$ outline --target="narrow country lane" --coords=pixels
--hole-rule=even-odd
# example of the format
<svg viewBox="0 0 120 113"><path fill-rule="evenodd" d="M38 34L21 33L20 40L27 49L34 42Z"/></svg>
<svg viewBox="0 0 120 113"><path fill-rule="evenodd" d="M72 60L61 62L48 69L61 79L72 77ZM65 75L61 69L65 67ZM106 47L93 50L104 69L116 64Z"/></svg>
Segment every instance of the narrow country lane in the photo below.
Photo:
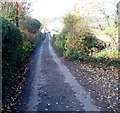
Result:
<svg viewBox="0 0 120 113"><path fill-rule="evenodd" d="M50 42L50 37L48 33L46 36L46 37L41 46L38 47L32 59L31 64L29 75L27 78L25 87L21 96L20 103L18 107L19 110L22 111L99 111L99 109L97 109L95 105L92 104L92 99L89 94L84 95L85 91L83 87L79 84L75 78L69 71L67 67L61 62L60 58L58 58L53 49Z"/></svg>

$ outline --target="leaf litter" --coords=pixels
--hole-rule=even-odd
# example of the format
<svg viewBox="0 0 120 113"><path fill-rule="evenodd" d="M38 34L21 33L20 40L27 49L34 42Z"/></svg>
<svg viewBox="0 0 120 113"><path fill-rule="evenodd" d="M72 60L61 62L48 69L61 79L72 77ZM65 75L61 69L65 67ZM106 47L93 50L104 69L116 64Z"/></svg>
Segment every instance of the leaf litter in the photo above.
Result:
<svg viewBox="0 0 120 113"><path fill-rule="evenodd" d="M73 74L74 75L76 76L77 80L81 85L85 87L86 91L92 95L94 95L93 99L97 101L92 104L97 104L97 107L109 110L118 111L118 95L119 97L118 90L118 86L119 78L118 73L119 69L120 68L111 66L107 67L102 67L94 64L83 62L75 62L67 60L65 60L62 58L63 61ZM103 104L107 106L102 106Z"/></svg>
<svg viewBox="0 0 120 113"><path fill-rule="evenodd" d="M29 60L26 62L25 63L21 69L19 71L17 75L17 77L15 81L15 83L13 83L11 90L12 91L7 92L6 90L6 93L4 95L4 99L2 101L2 112L20 112L18 111L17 110L16 105L19 105L20 107L21 104L19 100L21 98L23 98L19 95L21 94L24 87L26 78L28 74L27 74L29 69L29 65L31 65L31 63L29 62L31 59L30 57ZM26 107L28 106L26 105L25 105Z"/></svg>

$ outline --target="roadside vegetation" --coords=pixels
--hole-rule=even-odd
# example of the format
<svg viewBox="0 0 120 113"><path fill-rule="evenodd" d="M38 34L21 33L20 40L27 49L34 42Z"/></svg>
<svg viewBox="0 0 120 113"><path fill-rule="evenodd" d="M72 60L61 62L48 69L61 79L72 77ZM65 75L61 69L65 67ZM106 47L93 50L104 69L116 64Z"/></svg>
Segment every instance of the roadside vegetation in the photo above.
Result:
<svg viewBox="0 0 120 113"><path fill-rule="evenodd" d="M3 97L2 102L2 108L3 112L13 112L12 110L16 104L20 94L24 85L25 78L27 74L29 62L28 64L29 59L30 61L31 56L35 49L41 41L45 38L45 34L41 33L41 29L43 28L43 24L39 20L31 18L27 15L29 12L30 6L31 4L27 2L22 3L17 1L17 2L13 0L12 2L3 2L1 6L0 15L0 23L1 29L0 33L2 34L2 73L2 93ZM113 74L113 69L120 66L120 54L118 46L119 46L118 41L118 37L119 37L117 33L118 27L117 17L118 11L116 11L116 15L111 18L99 4L93 4L94 10L101 13L105 21L105 25L103 25L96 19L90 19L89 16L81 15L82 10L74 10L70 12L63 17L63 21L64 27L59 35L53 35L52 39L53 45L60 54L61 55L66 58L73 61L82 62L89 67L89 70L92 66L87 64L93 64L98 65L101 67L112 67L112 69L108 72ZM100 95L105 95L109 92L109 101L113 103L111 104L113 108L117 106L117 95L118 97L117 90L118 81L117 70L114 77L106 72L102 69L98 67L100 69L96 69L94 65L95 70L99 70L98 73L95 73L93 81L97 82L96 81L96 77L99 81L93 86L99 86L100 81L102 87L103 86L102 90L106 88L108 91ZM98 37L102 35L109 36L112 41L107 42L98 38ZM106 74L105 83L102 76L103 84L99 74L101 70L103 76ZM90 26L89 23L92 22L97 22L97 27ZM46 20L44 20L44 24L47 24ZM84 67L81 62L82 68ZM90 76L85 78L91 78ZM112 101L113 98L116 101ZM108 96L104 97L107 98Z"/></svg>
<svg viewBox="0 0 120 113"><path fill-rule="evenodd" d="M105 22L105 24L100 23L94 19L91 20L88 16L81 15L82 12L78 10L74 10L67 14L63 17L63 22L64 26L60 34L58 35L53 35L52 39L52 43L57 52L64 58L68 59L69 60L64 62L68 62L67 66L73 71L74 75L80 79L80 84L84 86L85 86L88 91L89 92L95 94L94 98L97 100L99 108L101 108L104 106L100 106L99 103L102 103L102 105L106 105L106 109L108 109L111 111L118 112L118 94L118 83L119 77L118 73L120 64L120 54L118 44L119 46L118 39L119 35L118 34L118 22L116 21L117 17L117 15L112 18L111 20L110 16L105 13L104 9L101 8L97 6L96 10L100 11L103 15ZM90 26L89 23L93 23L98 26ZM108 36L110 40L112 41L108 41ZM91 91L92 88L94 92ZM98 38L101 37L103 38ZM88 89L89 86L89 91Z"/></svg>
<svg viewBox="0 0 120 113"><path fill-rule="evenodd" d="M6 113L8 110L10 113L12 106L13 108L15 104L15 100L18 98L21 91L22 86L24 83L25 78L27 70L28 70L27 65L28 67L28 61L30 60L31 56L35 49L41 41L45 38L45 34L42 34L41 31L42 24L39 21L28 16L26 16L27 12L28 12L24 6L24 4L26 4L28 8L29 4L26 3L28 2L21 4L23 3L17 2L3 2L0 17L0 26L2 26L2 93L3 97L2 102L3 102L2 107L3 105L3 112L5 109Z"/></svg>
<svg viewBox="0 0 120 113"><path fill-rule="evenodd" d="M58 50L61 55L68 59L75 60L81 62L81 61L94 63L95 64L103 66L112 66L119 67L120 65L120 60L119 62L120 57L120 53L118 49L118 27L116 21L115 21L117 17L115 17L112 21L111 18L106 18L110 15L105 14L105 13L103 14L106 22L106 27L104 24L102 27L101 23L99 23L97 22L98 27L95 28L95 27L89 25L89 23L93 21L94 23L94 20L90 20L90 19L91 18L80 15L81 12L79 10L75 10L70 13L66 14L63 18L63 22L64 26L63 29L59 35L53 37L53 44L57 50ZM105 40L109 40L106 38L110 38L112 40L108 42ZM102 11L101 10L104 12L103 8L98 10ZM105 39L101 39L97 37L101 37L100 36ZM97 30L97 34L96 32Z"/></svg>

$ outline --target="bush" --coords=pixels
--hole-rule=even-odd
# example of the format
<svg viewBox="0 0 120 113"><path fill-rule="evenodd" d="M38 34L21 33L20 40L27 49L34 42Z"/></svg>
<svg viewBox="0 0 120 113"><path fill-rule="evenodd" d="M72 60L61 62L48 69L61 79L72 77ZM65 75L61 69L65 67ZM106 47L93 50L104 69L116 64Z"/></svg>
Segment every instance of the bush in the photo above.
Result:
<svg viewBox="0 0 120 113"><path fill-rule="evenodd" d="M54 38L53 42L55 46L59 51L63 56L66 50L65 48L66 40L65 36L67 35L63 34L59 35L61 36L54 37Z"/></svg>
<svg viewBox="0 0 120 113"><path fill-rule="evenodd" d="M35 33L39 31L39 30L42 25L37 19L33 19L29 18L30 19L26 19L23 23L22 21L22 29L26 30L31 33Z"/></svg>
<svg viewBox="0 0 120 113"><path fill-rule="evenodd" d="M100 50L105 49L106 45L104 42L96 38L87 24L86 19L85 17L81 17L80 15L75 12L71 13L69 13L63 18L64 22L64 27L60 35L54 38L53 39L53 43L62 56L65 56L66 58L75 60L91 62L102 65L106 65L105 64L110 66L111 65L117 66L120 64L115 62L117 62L117 60L115 59L109 59L109 55L107 54L103 54L102 56L98 57L93 57L93 55L97 52L102 51ZM109 32L110 30L108 29L108 33ZM114 64L116 63L117 65ZM115 29L114 31L116 31Z"/></svg>
<svg viewBox="0 0 120 113"><path fill-rule="evenodd" d="M74 13L68 13L64 18L64 28L61 34L65 34L66 43L65 44L65 49L67 54L66 55L68 55L68 53L72 51L73 54L75 51L75 55L78 51L78 53L81 52L87 54L88 54L93 50L90 50L94 47L98 47L97 46L98 43L96 38L92 32L87 24L87 22L84 17L78 16L80 15L76 12L72 12ZM61 39L60 41L62 41Z"/></svg>
<svg viewBox="0 0 120 113"><path fill-rule="evenodd" d="M75 36L75 34L70 34L69 32L66 36L67 41L66 42L65 46L67 51L71 51L71 50L75 52L84 52L85 54L89 54L92 48L96 46L97 44L97 40L96 42L95 37L94 39L92 35L91 37L88 33L88 37L87 34L85 35L80 34L79 36Z"/></svg>
<svg viewBox="0 0 120 113"><path fill-rule="evenodd" d="M16 76L18 71L21 67L22 65L25 61L30 55L33 50L43 38L41 33L39 33L39 35L32 40L30 40L26 38L26 34L22 32L20 32L20 30L15 25L11 23L7 20L3 18L0 18L2 21L2 47L3 51L2 55L3 57L2 61L3 73L3 86L7 86L7 85L11 84L11 83L14 79Z"/></svg>
<svg viewBox="0 0 120 113"><path fill-rule="evenodd" d="M106 34L113 38L115 38L118 33L118 28L114 26L112 26L108 27L110 26L106 27L107 28L100 33L102 34Z"/></svg>
<svg viewBox="0 0 120 113"><path fill-rule="evenodd" d="M34 49L39 43L43 38L45 38L44 34L43 34L39 32L38 34L38 32L34 34L35 36L30 40L27 38L25 37L28 37L28 34L25 33L20 31L14 24L9 22L9 21L5 19L0 17L0 26L2 26L2 63L2 92L3 98L2 100L3 104L2 108L4 109L2 110L7 112L7 111L12 109L14 107L12 103L20 96L18 92L20 92L20 88L22 87L24 81L23 81L27 71L26 69L30 69L28 67L28 62L32 52ZM19 85L20 85L20 87L16 87ZM31 38L33 35L32 33ZM8 108L9 106L9 110ZM14 98L11 98L12 97Z"/></svg>
<svg viewBox="0 0 120 113"><path fill-rule="evenodd" d="M94 57L99 58L112 59L116 60L120 60L120 52L116 51L101 51L103 52L96 53L94 56Z"/></svg>
<svg viewBox="0 0 120 113"><path fill-rule="evenodd" d="M2 55L2 64L3 70L2 68L3 72L3 85L8 84L14 77L17 70L21 65L21 62L23 62L22 49L23 39L23 35L17 27L13 24L3 18L1 18L2 22L2 50L3 48Z"/></svg>

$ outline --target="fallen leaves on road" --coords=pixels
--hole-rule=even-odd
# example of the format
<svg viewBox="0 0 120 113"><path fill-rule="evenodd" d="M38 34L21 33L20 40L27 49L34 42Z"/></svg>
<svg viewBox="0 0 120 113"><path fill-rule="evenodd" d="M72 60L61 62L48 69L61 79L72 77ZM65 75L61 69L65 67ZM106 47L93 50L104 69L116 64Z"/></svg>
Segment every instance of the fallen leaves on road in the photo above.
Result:
<svg viewBox="0 0 120 113"><path fill-rule="evenodd" d="M105 67L97 66L98 65L82 62L75 62L65 61L63 58L63 61L67 66L70 70L73 75L77 75L76 77L78 81L79 81L81 85L85 87L86 91L93 95L94 95L93 99L97 101L93 104L97 104L97 105L99 108L104 106L105 104L107 108L107 109L117 111L118 109L118 84L119 80L118 73L119 68L113 67L114 66L109 67Z"/></svg>

